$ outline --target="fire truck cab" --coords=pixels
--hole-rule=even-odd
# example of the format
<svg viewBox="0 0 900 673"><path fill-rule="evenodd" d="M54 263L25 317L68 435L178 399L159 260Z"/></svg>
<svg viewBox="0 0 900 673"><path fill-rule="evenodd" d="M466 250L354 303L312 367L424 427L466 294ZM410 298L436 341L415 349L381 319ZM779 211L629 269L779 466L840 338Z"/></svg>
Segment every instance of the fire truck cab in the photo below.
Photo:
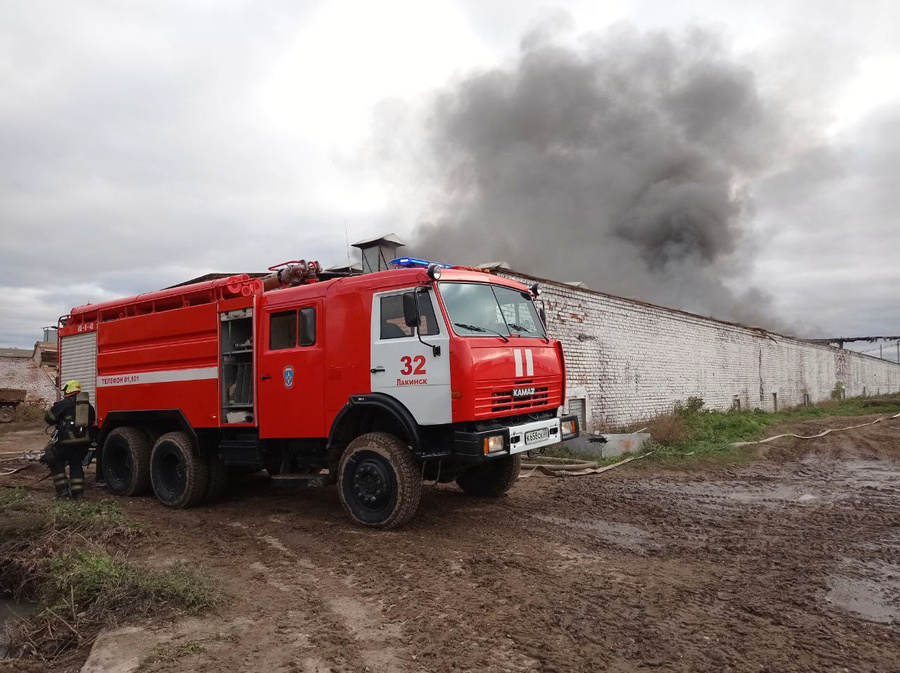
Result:
<svg viewBox="0 0 900 673"><path fill-rule="evenodd" d="M78 378L94 398L98 416L98 444L103 473L112 492L132 496L151 490L165 505L185 508L222 494L230 470L267 470L274 478L336 483L345 512L357 524L382 528L398 527L414 517L424 481L455 482L468 494L497 497L510 489L519 475L521 454L578 436L576 416L557 416L565 397L563 352L559 343L548 338L531 289L517 282L483 272L431 264L319 281L317 262L300 262L281 267L264 279L234 276L74 309L60 323L60 365L63 379Z"/></svg>

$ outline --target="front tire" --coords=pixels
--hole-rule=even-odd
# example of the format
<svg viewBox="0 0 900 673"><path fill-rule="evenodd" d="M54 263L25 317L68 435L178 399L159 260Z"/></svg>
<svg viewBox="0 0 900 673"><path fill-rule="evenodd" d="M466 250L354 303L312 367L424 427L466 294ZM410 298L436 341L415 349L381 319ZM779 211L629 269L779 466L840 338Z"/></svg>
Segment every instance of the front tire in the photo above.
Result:
<svg viewBox="0 0 900 673"><path fill-rule="evenodd" d="M338 472L338 485L341 502L347 514L356 524L373 528L390 529L399 527L411 520L417 510L421 498L422 482L421 470L414 456L405 443L395 436L384 432L373 432L362 435L351 442L342 456Z"/></svg>
<svg viewBox="0 0 900 673"><path fill-rule="evenodd" d="M151 488L150 469L151 444L144 432L135 427L120 427L111 431L104 443L101 455L103 476L111 492L119 495L132 496L142 495Z"/></svg>
<svg viewBox="0 0 900 673"><path fill-rule="evenodd" d="M509 491L518 479L521 467L521 455L515 455L491 460L483 464L465 470L455 479L458 485L466 494L487 497L498 497Z"/></svg>
<svg viewBox="0 0 900 673"><path fill-rule="evenodd" d="M208 459L198 455L189 437L184 432L172 432L163 435L157 440L152 450L150 465L151 481L155 495L164 505L175 508L186 508L198 504L207 493L208 477Z"/></svg>

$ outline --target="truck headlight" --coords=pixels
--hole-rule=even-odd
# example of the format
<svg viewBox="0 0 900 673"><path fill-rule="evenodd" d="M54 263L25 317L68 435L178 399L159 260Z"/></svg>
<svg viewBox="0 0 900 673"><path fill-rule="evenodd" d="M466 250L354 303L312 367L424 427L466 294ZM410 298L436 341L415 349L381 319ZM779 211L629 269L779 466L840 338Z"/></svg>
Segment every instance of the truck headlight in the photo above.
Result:
<svg viewBox="0 0 900 673"><path fill-rule="evenodd" d="M575 420L567 420L560 423L561 434L563 438L572 436L576 434L576 429L577 425Z"/></svg>
<svg viewBox="0 0 900 673"><path fill-rule="evenodd" d="M484 438L483 445L484 454L486 455L503 451L505 449L504 436L502 435L496 435Z"/></svg>

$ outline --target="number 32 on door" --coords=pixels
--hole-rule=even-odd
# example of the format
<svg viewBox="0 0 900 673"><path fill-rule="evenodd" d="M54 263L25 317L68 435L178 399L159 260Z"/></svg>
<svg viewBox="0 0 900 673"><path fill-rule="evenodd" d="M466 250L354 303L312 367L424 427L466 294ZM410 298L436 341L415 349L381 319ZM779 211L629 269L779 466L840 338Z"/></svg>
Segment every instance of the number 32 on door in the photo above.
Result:
<svg viewBox="0 0 900 673"><path fill-rule="evenodd" d="M400 374L404 376L417 376L426 375L426 368L425 370L426 358L422 355L418 355L414 357L402 356L400 359L402 367L401 366Z"/></svg>

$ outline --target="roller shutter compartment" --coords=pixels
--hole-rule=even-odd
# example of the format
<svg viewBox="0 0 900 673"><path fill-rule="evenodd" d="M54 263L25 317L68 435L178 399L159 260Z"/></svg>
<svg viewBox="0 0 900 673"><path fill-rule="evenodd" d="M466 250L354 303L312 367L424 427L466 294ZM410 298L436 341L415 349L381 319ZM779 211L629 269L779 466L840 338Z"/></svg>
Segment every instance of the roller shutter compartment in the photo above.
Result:
<svg viewBox="0 0 900 673"><path fill-rule="evenodd" d="M72 379L78 380L81 384L83 390L89 392L91 402L95 404L96 396L97 356L97 332L88 332L60 338L60 384Z"/></svg>

